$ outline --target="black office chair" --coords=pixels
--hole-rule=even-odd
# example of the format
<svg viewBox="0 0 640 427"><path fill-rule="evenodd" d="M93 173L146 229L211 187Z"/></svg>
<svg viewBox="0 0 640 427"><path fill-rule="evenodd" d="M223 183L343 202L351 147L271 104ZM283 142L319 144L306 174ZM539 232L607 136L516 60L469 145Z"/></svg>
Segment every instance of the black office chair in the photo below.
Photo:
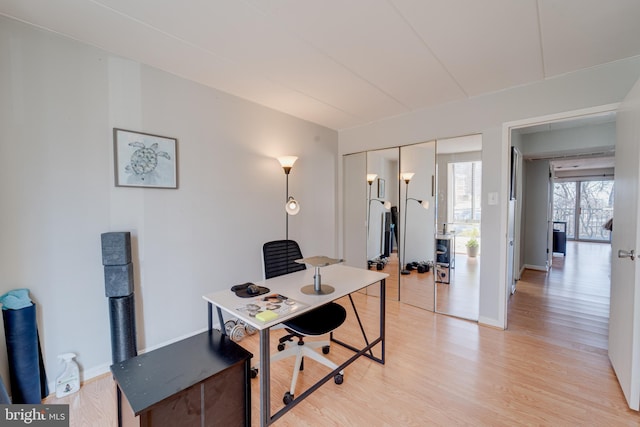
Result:
<svg viewBox="0 0 640 427"><path fill-rule="evenodd" d="M299 371L304 369L303 357L306 356L334 370L339 366L334 363L314 350L321 347L324 354L328 354L330 350L330 340L306 342L302 338L306 336L321 336L331 332L344 323L346 316L346 310L339 304L331 302L287 321L282 324L289 335L280 338L278 348L279 352L271 357L271 361L274 362L292 356L296 357L290 390L285 393L283 400L284 404L289 404L295 397L295 388ZM298 243L291 240L278 240L265 243L263 247L263 256L265 279L279 276L285 274L306 269L306 265L294 262L303 257ZM334 377L335 384L341 384L343 380L343 370Z"/></svg>

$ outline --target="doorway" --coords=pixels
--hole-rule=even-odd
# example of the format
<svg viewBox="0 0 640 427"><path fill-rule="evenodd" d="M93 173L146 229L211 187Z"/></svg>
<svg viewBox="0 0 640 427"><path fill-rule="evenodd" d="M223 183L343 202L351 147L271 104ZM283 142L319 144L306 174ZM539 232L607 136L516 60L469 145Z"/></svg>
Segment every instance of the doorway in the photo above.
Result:
<svg viewBox="0 0 640 427"><path fill-rule="evenodd" d="M506 191L516 195L511 198L509 212L514 211L515 217L508 227L507 236L513 236L506 241L507 246L513 244L513 261L505 270L504 292L501 296L504 309L504 327L508 329L508 316L509 302L514 284L531 264L543 274L552 267L551 258L553 232L554 227L552 214L547 212L547 207L552 205L553 188L549 188L549 175L552 171L552 162L557 165L554 179L558 181L586 181L605 176L604 180L613 181L613 167L588 167L589 163L600 161L604 157L613 160L616 142L616 112L619 104L611 104L602 106L514 122L504 124L505 160L510 162L512 150L518 152L517 174L512 179L510 190L507 185ZM527 179L527 170L537 170L541 182L547 182L538 188L538 192L549 194L545 203L525 203L526 193L531 191L532 181ZM535 252L537 258L532 263L527 257ZM533 214L525 212L531 210L532 205L540 208ZM532 223L536 225L538 232L529 230ZM539 174L540 170L546 170L546 174Z"/></svg>

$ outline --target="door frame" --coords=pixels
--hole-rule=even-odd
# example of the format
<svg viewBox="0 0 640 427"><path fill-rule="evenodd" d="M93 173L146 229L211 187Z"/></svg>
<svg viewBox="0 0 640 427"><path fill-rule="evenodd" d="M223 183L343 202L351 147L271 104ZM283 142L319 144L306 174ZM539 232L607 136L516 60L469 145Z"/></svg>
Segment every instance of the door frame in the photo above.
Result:
<svg viewBox="0 0 640 427"><path fill-rule="evenodd" d="M512 131L520 128L589 116L618 110L620 103L612 103L599 106L569 111L503 123L502 128L502 151L505 162L503 166L503 183L510 182L509 171L510 173L510 155L512 143L511 138ZM508 326L507 309L511 288L508 278L508 270L506 262L502 265L502 291L498 293L499 318L503 319L503 328L507 329ZM508 235L507 230L508 226L509 192L509 185L502 185L502 204L505 214L504 219L501 223L501 234L504 238L503 247L505 256L508 243ZM518 237L516 240L521 241Z"/></svg>

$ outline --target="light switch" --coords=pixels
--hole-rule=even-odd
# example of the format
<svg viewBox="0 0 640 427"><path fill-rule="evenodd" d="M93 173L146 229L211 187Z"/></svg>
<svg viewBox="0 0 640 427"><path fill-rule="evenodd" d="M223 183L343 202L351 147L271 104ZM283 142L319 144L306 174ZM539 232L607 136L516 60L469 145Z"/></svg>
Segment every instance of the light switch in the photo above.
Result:
<svg viewBox="0 0 640 427"><path fill-rule="evenodd" d="M496 192L492 192L488 193L488 204L491 205L497 205L498 203L498 193Z"/></svg>

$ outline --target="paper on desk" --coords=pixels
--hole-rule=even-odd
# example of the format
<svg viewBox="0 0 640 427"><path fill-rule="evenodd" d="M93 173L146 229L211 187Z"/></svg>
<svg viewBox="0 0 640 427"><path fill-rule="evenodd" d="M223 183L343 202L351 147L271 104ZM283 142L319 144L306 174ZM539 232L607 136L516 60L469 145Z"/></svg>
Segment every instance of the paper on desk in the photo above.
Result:
<svg viewBox="0 0 640 427"><path fill-rule="evenodd" d="M287 315L308 307L308 304L303 303L278 294L271 294L269 295L263 295L247 301L247 302L236 308L236 310L252 317L254 317L259 313L268 310L275 313L279 317Z"/></svg>

